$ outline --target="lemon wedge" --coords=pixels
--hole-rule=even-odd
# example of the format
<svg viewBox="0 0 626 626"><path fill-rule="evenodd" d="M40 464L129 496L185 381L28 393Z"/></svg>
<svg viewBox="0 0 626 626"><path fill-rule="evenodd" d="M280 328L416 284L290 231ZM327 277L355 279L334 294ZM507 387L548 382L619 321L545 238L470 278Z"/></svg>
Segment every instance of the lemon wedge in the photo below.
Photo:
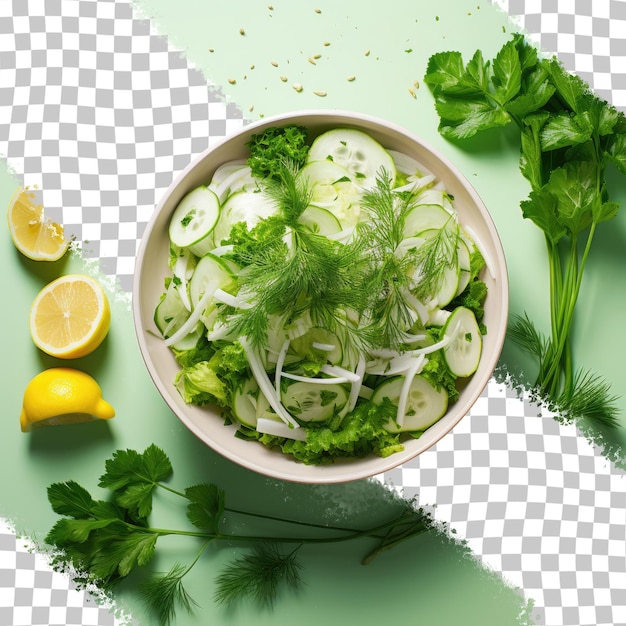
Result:
<svg viewBox="0 0 626 626"><path fill-rule="evenodd" d="M13 242L17 249L28 258L37 261L56 261L64 255L68 248L69 242L64 235L64 228L60 225L44 218L44 207L35 205L34 201L34 194L27 189L20 188L14 194L9 205L7 216L10 233Z"/></svg>
<svg viewBox="0 0 626 626"><path fill-rule="evenodd" d="M36 346L49 355L64 359L72 359L88 355L100 345L108 333L111 318L109 302L103 288L98 281L88 275L72 274L55 279L43 288L34 299L30 312L29 326L32 339Z"/></svg>
<svg viewBox="0 0 626 626"><path fill-rule="evenodd" d="M57 367L45 370L33 378L27 386L24 395L20 421L22 432L28 432L41 427L111 419L115 414L113 407L102 398L102 391L95 379L83 371L71 368Z"/></svg>

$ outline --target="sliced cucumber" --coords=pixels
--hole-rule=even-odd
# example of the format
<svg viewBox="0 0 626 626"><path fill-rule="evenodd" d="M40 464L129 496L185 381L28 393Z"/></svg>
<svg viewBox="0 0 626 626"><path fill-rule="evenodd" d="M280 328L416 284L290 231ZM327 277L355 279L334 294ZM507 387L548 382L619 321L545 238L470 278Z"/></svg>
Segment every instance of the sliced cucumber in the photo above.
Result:
<svg viewBox="0 0 626 626"><path fill-rule="evenodd" d="M465 289L469 283L470 279L470 252L466 243L460 238L457 251L457 256L459 268L459 283L456 295L460 295Z"/></svg>
<svg viewBox="0 0 626 626"><path fill-rule="evenodd" d="M328 420L338 413L347 403L349 395L345 387L339 384L327 384L296 381L288 384L281 394L281 400L286 409L299 420L307 422L323 422Z"/></svg>
<svg viewBox="0 0 626 626"><path fill-rule="evenodd" d="M433 387L427 379L417 374L413 379L410 385L406 402L405 414L400 425L396 420L389 420L384 428L390 432L408 432L423 431L439 420L446 412L448 405L448 394L442 389L438 390ZM405 380L405 376L396 376L385 381L375 389L371 398L374 403L379 404L386 398L396 406L400 404L400 398L403 391Z"/></svg>
<svg viewBox="0 0 626 626"><path fill-rule="evenodd" d="M234 193L242 191L252 192L259 189L258 182L253 176L249 166L244 165L235 169L216 186L215 192L221 205Z"/></svg>
<svg viewBox="0 0 626 626"><path fill-rule="evenodd" d="M312 232L327 236L341 232L342 228L341 224L337 218L329 211L321 207L314 205L309 205L301 215L298 221L302 224L306 225Z"/></svg>
<svg viewBox="0 0 626 626"><path fill-rule="evenodd" d="M197 262L196 268L190 282L189 289L192 306L195 307L202 298L208 286L212 283L215 289L220 288L226 291L232 291L236 284L236 279L233 272L225 260L210 253L208 253Z"/></svg>
<svg viewBox="0 0 626 626"><path fill-rule="evenodd" d="M449 264L444 268L443 275L437 294L431 294L438 307L443 308L452 301L457 294L460 280L460 272L458 259L458 255L453 255L453 258L449 259ZM435 236L439 233L440 229L429 229L418 234L418 239L426 240Z"/></svg>
<svg viewBox="0 0 626 626"><path fill-rule="evenodd" d="M184 304L179 291L174 281L172 281L169 286L162 299L156 307L154 315L154 322L165 339L171 336L185 323L189 316L189 312ZM171 346L175 349L180 350L192 349L196 345L202 333L202 326L198 323L193 331L176 343Z"/></svg>
<svg viewBox="0 0 626 626"><path fill-rule="evenodd" d="M169 227L169 236L172 243L181 248L187 248L198 257L211 250L214 246L212 234L220 215L219 203L216 194L206 187L200 186L187 193L178 204L172 216Z"/></svg>
<svg viewBox="0 0 626 626"><path fill-rule="evenodd" d="M436 204L418 204L411 209L406 215L404 225L404 237L412 237L431 229L440 229L453 218L450 213L443 208L443 206Z"/></svg>
<svg viewBox="0 0 626 626"><path fill-rule="evenodd" d="M240 222L245 222L249 230L255 226L259 221L276 213L278 208L275 202L262 191L239 191L229 196L222 207L219 220L215 228L214 239L216 247L221 245L222 241L228 238L233 225Z"/></svg>
<svg viewBox="0 0 626 626"><path fill-rule="evenodd" d="M332 332L320 327L313 327L306 333L290 342L290 350L296 354L300 360L305 359L312 353L316 355L322 355L326 356L328 362L332 365L337 365L342 362L343 352L341 342L337 336Z"/></svg>
<svg viewBox="0 0 626 626"><path fill-rule="evenodd" d="M443 336L452 335L452 340L443 349L443 355L449 369L456 377L467 377L473 374L478 368L482 350L482 336L474 314L471 310L465 307L457 307L448 318L443 328Z"/></svg>
<svg viewBox="0 0 626 626"><path fill-rule="evenodd" d="M233 414L239 422L248 426L255 427L257 422L257 400L260 394L258 385L253 376L242 385L234 393L232 406Z"/></svg>
<svg viewBox="0 0 626 626"><path fill-rule="evenodd" d="M373 187L376 183L376 179L384 169L391 178L392 187L395 181L396 169L394 161L390 154L378 142L365 132L349 128L336 128L328 131L317 137L313 142L310 149L308 159L310 161L330 160L346 168L350 173L352 178L361 186L365 188Z"/></svg>
<svg viewBox="0 0 626 626"><path fill-rule="evenodd" d="M301 174L308 183L312 193L311 204L329 210L339 221L342 227L353 226L359 219L359 204L362 194L360 187L354 183L353 178L349 171L339 164L326 160L309 162L301 169Z"/></svg>

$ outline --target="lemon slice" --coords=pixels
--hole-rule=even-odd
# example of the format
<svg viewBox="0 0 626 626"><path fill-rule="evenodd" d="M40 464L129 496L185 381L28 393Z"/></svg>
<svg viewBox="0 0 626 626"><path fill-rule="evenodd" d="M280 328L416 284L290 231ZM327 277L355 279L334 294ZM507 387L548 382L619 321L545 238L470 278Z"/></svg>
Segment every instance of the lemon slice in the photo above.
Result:
<svg viewBox="0 0 626 626"><path fill-rule="evenodd" d="M101 344L108 332L110 325L110 306L106 295L100 283L87 275L73 274L58 278L47 285L38 293L31 307L29 324L31 336L36 346L46 353L57 358L68 359L78 358L90 354Z"/></svg>
<svg viewBox="0 0 626 626"><path fill-rule="evenodd" d="M26 189L19 188L13 196L9 205L7 216L10 234L14 244L20 252L32 260L41 261L56 261L64 255L68 248L69 242L64 236L64 230L62 226L56 223L45 220L43 206L36 206L33 202L34 194Z"/></svg>
<svg viewBox="0 0 626 626"><path fill-rule="evenodd" d="M102 398L102 392L100 386L88 373L72 368L58 367L45 370L33 378L27 386L24 394L23 405L20 417L21 432L29 432L37 428L99 420L106 420L114 417L115 412L112 406Z"/></svg>

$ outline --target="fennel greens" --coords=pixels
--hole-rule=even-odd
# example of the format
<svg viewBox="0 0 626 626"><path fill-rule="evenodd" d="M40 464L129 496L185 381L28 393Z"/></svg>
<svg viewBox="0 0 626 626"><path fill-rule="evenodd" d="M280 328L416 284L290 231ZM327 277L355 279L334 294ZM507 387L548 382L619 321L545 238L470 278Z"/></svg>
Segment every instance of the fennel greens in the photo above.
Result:
<svg viewBox="0 0 626 626"><path fill-rule="evenodd" d="M509 336L537 359L538 371L533 390L565 419L587 418L593 423L611 427L617 425L616 398L602 377L575 368L571 345L572 323L586 265L597 227L617 214L618 204L609 198L606 180L606 168L611 163L622 173L626 173L626 119L623 114L601 100L577 77L568 73L556 59L539 57L536 49L517 34L501 48L492 62L484 60L479 49L465 65L460 52L440 52L430 57L425 79L434 96L436 109L440 117L439 132L450 140L464 140L483 130L516 124L521 137L520 170L531 186L529 198L521 202L522 213L543 231L548 255L550 283L550 333L546 338L526 315L516 316L512 321Z"/></svg>
<svg viewBox="0 0 626 626"><path fill-rule="evenodd" d="M95 500L84 487L72 480L48 486L48 498L54 512L62 516L48 533L46 541L60 550L53 560L55 568L66 570L70 564L78 573L77 583L97 583L104 590L110 590L138 568L146 566L155 557L158 541L168 536L186 536L200 545L196 556L189 565L174 564L168 572L152 575L142 588L143 599L162 625L171 624L178 609L191 611L197 604L184 588L183 580L211 544L252 545L251 551L227 565L216 577L214 601L227 605L247 599L270 607L283 585L296 591L302 584L299 552L304 544L336 543L362 538L373 540L373 546L363 559L365 565L377 555L408 539L435 528L430 516L406 500L393 500L400 504L387 521L364 530L315 524L230 508L223 490L214 483L195 484L181 491L166 484L173 472L170 460L162 449L152 444L142 453L129 449L116 451L105 463L105 473L100 477L98 485L109 490L110 500ZM155 528L150 522L154 492L158 489L166 491L174 498L181 498L191 527L184 529ZM280 522L302 530L302 537L286 531L284 535L258 536L251 530L249 534L235 534L226 529L229 518L242 516Z"/></svg>

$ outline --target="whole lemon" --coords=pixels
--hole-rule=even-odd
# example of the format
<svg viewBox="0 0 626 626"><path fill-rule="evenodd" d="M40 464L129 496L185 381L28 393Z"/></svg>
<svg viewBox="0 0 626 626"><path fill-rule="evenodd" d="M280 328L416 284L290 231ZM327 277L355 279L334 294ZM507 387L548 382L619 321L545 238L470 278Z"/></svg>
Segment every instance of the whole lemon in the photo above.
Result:
<svg viewBox="0 0 626 626"><path fill-rule="evenodd" d="M36 428L113 418L115 414L114 408L102 398L102 391L95 379L83 371L66 367L56 367L45 370L33 378L27 386L24 395L20 423L22 432L28 432Z"/></svg>

